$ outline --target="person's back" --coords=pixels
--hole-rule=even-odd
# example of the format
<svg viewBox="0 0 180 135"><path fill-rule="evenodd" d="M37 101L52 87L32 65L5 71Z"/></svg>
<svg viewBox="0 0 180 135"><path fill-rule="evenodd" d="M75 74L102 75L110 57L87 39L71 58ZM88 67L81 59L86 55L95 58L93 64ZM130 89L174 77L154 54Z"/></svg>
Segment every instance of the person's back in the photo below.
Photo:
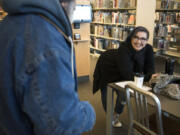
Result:
<svg viewBox="0 0 180 135"><path fill-rule="evenodd" d="M87 102L79 101L77 90L76 72L72 45L57 29L53 24L60 28L68 38L72 36L70 23L69 22L64 11L60 5L56 0L48 0L44 1L38 0L22 0L18 1L12 0L0 0L3 7L9 14L0 24L0 80L0 135L78 135L93 128L95 120L94 110Z"/></svg>

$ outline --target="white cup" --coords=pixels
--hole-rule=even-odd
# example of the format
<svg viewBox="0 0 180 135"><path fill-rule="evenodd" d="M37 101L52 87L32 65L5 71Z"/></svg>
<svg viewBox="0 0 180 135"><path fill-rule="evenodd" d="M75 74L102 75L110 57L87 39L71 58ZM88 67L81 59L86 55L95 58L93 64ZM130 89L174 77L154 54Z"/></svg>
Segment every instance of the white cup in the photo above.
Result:
<svg viewBox="0 0 180 135"><path fill-rule="evenodd" d="M142 75L140 76L134 76L134 81L137 87L142 88L144 79L144 76Z"/></svg>

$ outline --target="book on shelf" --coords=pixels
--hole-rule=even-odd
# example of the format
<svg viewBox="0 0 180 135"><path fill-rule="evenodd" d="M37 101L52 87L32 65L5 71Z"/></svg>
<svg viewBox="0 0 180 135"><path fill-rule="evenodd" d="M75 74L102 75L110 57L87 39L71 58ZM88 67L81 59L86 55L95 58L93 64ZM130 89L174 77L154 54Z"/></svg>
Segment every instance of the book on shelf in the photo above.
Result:
<svg viewBox="0 0 180 135"><path fill-rule="evenodd" d="M113 38L117 38L115 39L119 38L119 28L117 27L112 27L111 29L111 33L113 34L111 34Z"/></svg>
<svg viewBox="0 0 180 135"><path fill-rule="evenodd" d="M92 4L93 6L93 8L98 8L103 7L103 0L93 0Z"/></svg>
<svg viewBox="0 0 180 135"><path fill-rule="evenodd" d="M106 23L111 23L112 18L112 14L108 12L109 13L104 13L104 18L103 16L104 20L103 22Z"/></svg>
<svg viewBox="0 0 180 135"><path fill-rule="evenodd" d="M97 34L103 36L104 34L104 26L103 25L99 25Z"/></svg>
<svg viewBox="0 0 180 135"><path fill-rule="evenodd" d="M110 0L103 0L103 7L106 8L110 8L111 7L110 4L111 3ZM102 7L101 6L101 8L102 8Z"/></svg>
<svg viewBox="0 0 180 135"><path fill-rule="evenodd" d="M109 30L111 30L109 26L104 26L104 36L106 37L110 37L111 35L111 31Z"/></svg>
<svg viewBox="0 0 180 135"><path fill-rule="evenodd" d="M127 31L129 30L125 30L124 29L123 34L122 40L125 41L127 37L129 32Z"/></svg>
<svg viewBox="0 0 180 135"><path fill-rule="evenodd" d="M103 22L103 16L102 12L98 11L97 11L93 13L93 21L96 22Z"/></svg>
<svg viewBox="0 0 180 135"><path fill-rule="evenodd" d="M166 37L167 35L168 30L166 26L161 26L160 24L158 34L159 37Z"/></svg>
<svg viewBox="0 0 180 135"><path fill-rule="evenodd" d="M130 2L129 7L134 8L136 7L136 0L130 0Z"/></svg>
<svg viewBox="0 0 180 135"><path fill-rule="evenodd" d="M97 44L96 48L103 49L104 49L103 44L104 46L104 39L95 39L98 40L98 44Z"/></svg>
<svg viewBox="0 0 180 135"><path fill-rule="evenodd" d="M93 29L94 29L93 32L95 32L91 34L95 34L96 35L98 30L98 26L96 25L92 25L94 26Z"/></svg>
<svg viewBox="0 0 180 135"><path fill-rule="evenodd" d="M180 25L180 13L176 13L176 23L179 23Z"/></svg>
<svg viewBox="0 0 180 135"><path fill-rule="evenodd" d="M113 5L114 1L113 3L114 0L108 0L110 1L109 6L109 8L113 8L113 7L114 3Z"/></svg>
<svg viewBox="0 0 180 135"><path fill-rule="evenodd" d="M154 44L155 48L166 51L167 49L168 51L169 43L167 40L163 39L159 38L161 39L156 39L154 40Z"/></svg>
<svg viewBox="0 0 180 135"><path fill-rule="evenodd" d="M130 2L128 1L130 0L118 0L117 4L118 2L118 6L116 7L121 8L125 8L129 7Z"/></svg>
<svg viewBox="0 0 180 135"><path fill-rule="evenodd" d="M128 24L129 15L128 12L124 12L123 15L123 22L124 24Z"/></svg>
<svg viewBox="0 0 180 135"><path fill-rule="evenodd" d="M119 47L120 43L116 41L113 41L105 39L99 39L93 38L92 41L93 39L92 45L93 47L100 50L115 49Z"/></svg>
<svg viewBox="0 0 180 135"><path fill-rule="evenodd" d="M118 1L120 0L114 0L113 4L113 8L118 8Z"/></svg>
<svg viewBox="0 0 180 135"><path fill-rule="evenodd" d="M104 39L94 39L94 42L92 46L95 48L100 49L104 49Z"/></svg>
<svg viewBox="0 0 180 135"><path fill-rule="evenodd" d="M114 23L118 23L119 21L119 12L112 12L112 21L110 22Z"/></svg>
<svg viewBox="0 0 180 135"><path fill-rule="evenodd" d="M111 0L112 2L111 1L112 5L111 3L112 6L110 7L115 8L128 8L130 5L130 0Z"/></svg>
<svg viewBox="0 0 180 135"><path fill-rule="evenodd" d="M130 15L129 19L128 20L128 24L130 25L134 25L135 23L136 18L135 15Z"/></svg>
<svg viewBox="0 0 180 135"><path fill-rule="evenodd" d="M119 48L120 44L118 42L114 41L112 41L109 46L109 49L115 49Z"/></svg>

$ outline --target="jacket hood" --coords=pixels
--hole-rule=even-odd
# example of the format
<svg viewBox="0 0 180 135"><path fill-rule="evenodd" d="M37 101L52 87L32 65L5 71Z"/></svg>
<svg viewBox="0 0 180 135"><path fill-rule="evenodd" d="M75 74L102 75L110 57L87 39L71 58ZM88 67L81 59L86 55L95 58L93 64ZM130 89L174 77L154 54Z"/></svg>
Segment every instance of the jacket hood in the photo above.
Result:
<svg viewBox="0 0 180 135"><path fill-rule="evenodd" d="M28 14L28 13L32 14L32 13L36 14L40 14L47 17L48 18L56 24L67 36L71 36L72 38L72 32L71 25L69 21L68 17L60 3L59 0L0 0L0 4L5 11L9 13L7 14L21 14L23 13Z"/></svg>

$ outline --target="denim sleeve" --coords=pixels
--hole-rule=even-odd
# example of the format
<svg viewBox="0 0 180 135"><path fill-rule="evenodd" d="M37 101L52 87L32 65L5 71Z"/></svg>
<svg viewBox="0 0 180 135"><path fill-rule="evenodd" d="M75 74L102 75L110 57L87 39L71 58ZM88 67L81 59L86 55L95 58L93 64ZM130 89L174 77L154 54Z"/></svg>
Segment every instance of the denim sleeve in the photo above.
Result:
<svg viewBox="0 0 180 135"><path fill-rule="evenodd" d="M35 135L80 135L81 133L92 129L94 125L96 119L94 110L92 106L86 101L80 101L77 93L75 89L76 84L72 75L71 70L70 59L66 51L61 51L51 50L50 53L40 54L33 62L28 65L24 74L23 73L23 78L25 78L23 82L23 89L24 87L23 96L23 100L22 104L23 110L27 115L30 119L34 128Z"/></svg>

